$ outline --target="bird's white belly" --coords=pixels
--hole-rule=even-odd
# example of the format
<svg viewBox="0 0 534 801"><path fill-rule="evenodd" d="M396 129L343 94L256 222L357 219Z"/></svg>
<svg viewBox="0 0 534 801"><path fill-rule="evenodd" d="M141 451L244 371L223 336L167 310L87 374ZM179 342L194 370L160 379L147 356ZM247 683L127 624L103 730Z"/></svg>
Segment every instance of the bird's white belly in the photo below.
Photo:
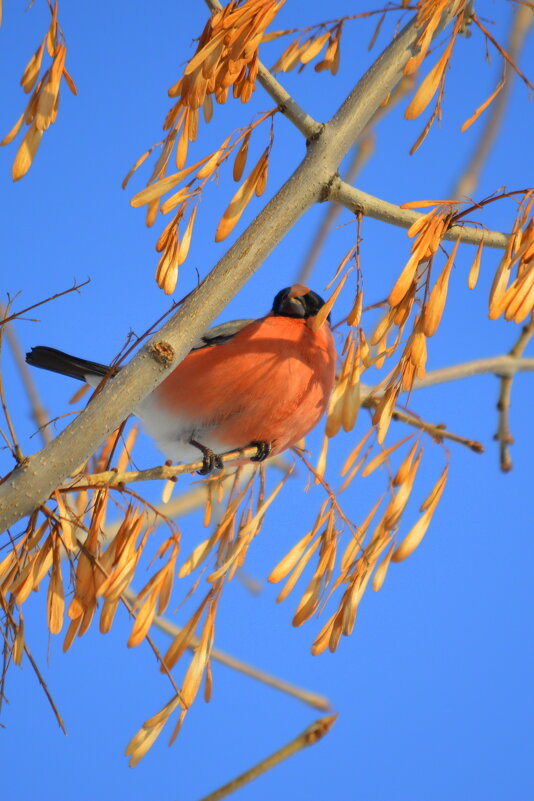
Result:
<svg viewBox="0 0 534 801"><path fill-rule="evenodd" d="M199 461L202 457L199 449L189 443L192 438L219 454L236 448L243 447L241 443L230 444L221 442L214 437L210 427L194 423L189 419L175 413L171 414L154 403L152 396L147 396L135 411L136 416L140 418L145 430L165 456L175 462L181 462L185 463Z"/></svg>

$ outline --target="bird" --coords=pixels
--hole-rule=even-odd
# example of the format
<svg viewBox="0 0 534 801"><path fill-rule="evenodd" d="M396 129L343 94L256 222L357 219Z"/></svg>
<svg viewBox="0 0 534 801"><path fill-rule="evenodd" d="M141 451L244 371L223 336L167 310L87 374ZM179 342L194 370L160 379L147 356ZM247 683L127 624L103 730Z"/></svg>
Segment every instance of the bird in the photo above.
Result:
<svg viewBox="0 0 534 801"><path fill-rule="evenodd" d="M251 461L262 461L293 446L312 430L326 411L335 380L337 353L328 315L321 326L313 325L317 314L324 305L324 299L301 283L278 291L268 314L257 319L242 319L220 324L206 331L183 360L134 410L148 434L167 458L173 462L192 462L202 453L203 466L199 473L205 475L222 467L221 455L251 446L257 447ZM26 355L26 361L31 365L78 379L96 388L104 377L112 376L115 368L76 357L46 346L35 346Z"/></svg>

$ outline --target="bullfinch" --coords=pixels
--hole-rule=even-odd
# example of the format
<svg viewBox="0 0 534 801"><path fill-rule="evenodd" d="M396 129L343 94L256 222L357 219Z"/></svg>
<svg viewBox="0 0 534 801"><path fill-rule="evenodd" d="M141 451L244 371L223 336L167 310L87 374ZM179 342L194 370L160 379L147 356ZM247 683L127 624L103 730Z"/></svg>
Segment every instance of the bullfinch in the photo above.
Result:
<svg viewBox="0 0 534 801"><path fill-rule="evenodd" d="M140 403L134 413L142 420L146 430L166 457L174 461L190 462L203 455L202 475L222 466L220 454L255 445L258 450L252 461L259 461L293 446L316 425L326 410L335 379L336 351L329 319L314 331L314 319L325 302L320 296L303 285L298 284L277 292L270 313L258 319L238 320L217 325L203 334L189 353L161 384ZM75 357L50 347L36 346L25 356L28 364L76 378L96 387L106 375L112 375L113 369L105 365Z"/></svg>

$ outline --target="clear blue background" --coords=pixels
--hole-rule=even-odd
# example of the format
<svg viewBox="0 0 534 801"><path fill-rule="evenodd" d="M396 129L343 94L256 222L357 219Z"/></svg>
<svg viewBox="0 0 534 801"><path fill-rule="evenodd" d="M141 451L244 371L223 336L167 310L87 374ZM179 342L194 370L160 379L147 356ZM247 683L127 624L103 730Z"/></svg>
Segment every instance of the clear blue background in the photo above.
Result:
<svg viewBox="0 0 534 801"><path fill-rule="evenodd" d="M450 481L425 541L407 562L391 569L382 592L365 596L353 636L342 642L337 654L312 658L308 649L322 621L292 629L291 618L297 596L277 607L277 588L269 585L255 598L236 580L226 590L218 618L216 645L273 673L327 695L340 716L328 738L267 774L237 796L255 801L276 798L380 801L521 801L532 798L528 724L532 711L528 582L532 574L532 378L520 375L513 388L514 472L501 475L494 441L498 382L492 375L417 393L411 405L419 414L486 444L483 457L454 446ZM91 285L35 312L40 321L16 324L23 347L47 343L104 362L117 352L130 328L141 334L169 305L154 283L156 230L146 230L142 211L130 209L129 196L143 186L148 173L136 176L126 194L119 182L138 156L158 138L168 105L166 89L177 80L207 17L203 2L118 2L60 5L59 17L68 45L67 65L78 86L77 99L64 89L57 123L46 133L31 172L17 184L10 182L15 145L0 151L4 293L23 291L16 303L19 309L90 275ZM15 801L34 799L197 799L293 738L318 715L301 703L214 664L214 698L208 706L198 699L174 747L167 749L165 733L134 772L121 753L132 735L169 697L170 689L147 646L126 650L129 622L122 613L107 638L91 631L62 656L62 637L47 640L44 596L41 591L25 607L27 639L68 727L68 738L60 732L29 665L10 670L0 733L4 796ZM447 81L444 119L413 158L407 152L427 119L403 121L405 102L376 127L376 154L358 179L360 188L394 202L448 195L479 134L481 122L461 136L459 126L493 90L501 70L499 56L486 63L484 39L475 30L472 38L459 40ZM465 283L475 249L460 248L442 327L430 345L429 369L508 351L518 334L512 325L487 320L487 296L499 253L484 253L481 284L471 293ZM367 51L376 20L348 23L343 34L341 69L336 79L312 71L281 77L284 84L317 120L327 120L391 36L393 22L386 22L373 53ZM9 130L24 106L19 78L48 25L47 7L41 1L25 13L21 3L6 4L0 38L1 136ZM521 81L515 80L505 125L475 196L479 198L504 185L511 189L532 185L532 105ZM247 570L261 581L312 521L322 495L302 493L302 469L269 516L249 554ZM263 314L277 290L293 281L323 208L315 208L304 217L225 312L224 319ZM383 299L409 253L405 231L364 220L362 256L367 302ZM235 190L224 173L205 193L189 258L181 270L177 298L192 288L224 252L212 239L218 221ZM259 87L251 104L217 107L214 123L204 127L191 155L211 153L231 129L248 123L254 112L274 105ZM276 191L304 154L303 140L286 120L278 119L267 195ZM4 383L24 451L39 448L29 407L7 348L3 356ZM310 283L320 293L354 239L353 224L333 234ZM38 372L34 377L51 416L63 414L74 388L66 379ZM351 517L361 522L382 485L380 476L355 483L344 501ZM325 19L324 4L315 0L305 5L288 1L274 27L293 27ZM495 33L504 41L513 9L511 2L482 2L478 13L496 20ZM364 431L368 421L362 417L355 432L334 442L328 476L335 482L340 462ZM436 479L444 460L439 448L428 447L418 503ZM510 230L515 208L511 201L488 209L483 219L487 226ZM135 454L140 466L154 465L162 457L143 439ZM203 536L196 519L183 525L185 554ZM328 4L328 18L370 8L334 0ZM532 35L524 50L521 67L533 78ZM259 155L266 143L267 131L253 138L253 151ZM234 235L261 206L253 202ZM281 45L276 43L263 57L272 64ZM317 455L320 430L308 442ZM4 471L12 464L5 450L0 452ZM389 441L405 432L396 424Z"/></svg>

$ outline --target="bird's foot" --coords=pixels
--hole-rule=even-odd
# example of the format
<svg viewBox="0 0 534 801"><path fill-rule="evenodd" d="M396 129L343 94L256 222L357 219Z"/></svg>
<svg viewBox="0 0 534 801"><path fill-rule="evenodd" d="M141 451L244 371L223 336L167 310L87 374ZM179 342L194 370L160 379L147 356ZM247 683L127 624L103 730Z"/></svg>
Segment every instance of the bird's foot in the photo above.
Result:
<svg viewBox="0 0 534 801"><path fill-rule="evenodd" d="M191 439L190 444L200 450L203 456L203 465L202 469L197 471L197 474L202 476L210 474L215 469L221 469L224 467L221 457L212 450L196 440Z"/></svg>
<svg viewBox="0 0 534 801"><path fill-rule="evenodd" d="M254 441L250 443L250 447L256 446L257 451L255 455L250 457L251 462L261 462L265 460L271 453L272 447L270 443L265 441Z"/></svg>

